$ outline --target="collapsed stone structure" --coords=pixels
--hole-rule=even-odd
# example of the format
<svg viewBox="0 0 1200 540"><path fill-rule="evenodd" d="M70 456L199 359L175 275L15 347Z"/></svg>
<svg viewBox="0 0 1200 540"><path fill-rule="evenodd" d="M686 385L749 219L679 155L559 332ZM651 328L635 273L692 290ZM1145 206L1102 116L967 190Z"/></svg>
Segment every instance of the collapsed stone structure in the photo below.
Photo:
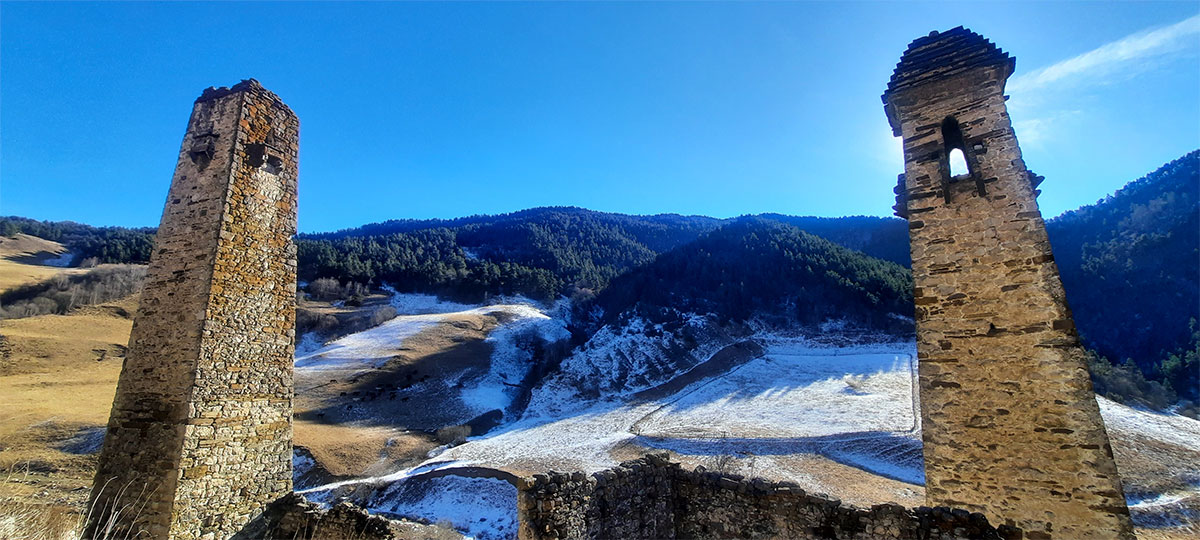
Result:
<svg viewBox="0 0 1200 540"><path fill-rule="evenodd" d="M122 370L93 487L86 537L229 538L260 513L265 505L291 492L293 364L295 312L298 118L279 98L252 79L228 88L208 89L196 100L181 147Z"/></svg>
<svg viewBox="0 0 1200 540"><path fill-rule="evenodd" d="M993 528L982 514L944 508L921 508L910 510L895 504L877 505L868 510L845 506L837 500L811 495L790 482L778 483L697 469L691 472L659 455L653 454L592 475L555 473L541 474L520 480L518 508L521 540L549 539L568 540L603 538L653 539L698 538L757 538L875 540L916 539L939 540L1005 540L1022 538L1020 530L1010 527Z"/></svg>
<svg viewBox="0 0 1200 540"><path fill-rule="evenodd" d="M979 35L960 27L914 40L903 55L883 95L886 113L895 135L903 137L905 172L897 189L897 214L909 220L918 342L919 376L927 498L930 505L948 505L982 513L995 522L1014 524L1024 529L1028 538L1133 538L1132 527L1111 449L1036 199L1041 178L1026 169L1005 105L1004 87L1016 61ZM954 149L964 153L968 171L952 177L949 156Z"/></svg>

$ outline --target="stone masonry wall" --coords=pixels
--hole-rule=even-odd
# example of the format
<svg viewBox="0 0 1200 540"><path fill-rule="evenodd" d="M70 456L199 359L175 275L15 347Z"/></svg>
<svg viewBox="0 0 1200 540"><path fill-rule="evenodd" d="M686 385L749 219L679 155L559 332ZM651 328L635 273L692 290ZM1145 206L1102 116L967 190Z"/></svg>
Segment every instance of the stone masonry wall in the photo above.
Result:
<svg viewBox="0 0 1200 540"><path fill-rule="evenodd" d="M893 126L903 138L906 164L898 211L909 219L914 279L926 486L929 504L952 506L982 513L994 522L1013 524L1025 530L1027 538L1133 538L1131 524L1105 430L1035 196L1038 179L1026 169L1005 105L1004 86L1013 62L976 34L959 29L913 42L884 97ZM955 135L950 123L959 126L970 173L951 179L947 159L948 148ZM975 39L979 49L961 53L967 66L952 64L954 48L946 43ZM939 73L915 85L899 86L896 79L926 77L925 70ZM922 69L923 61L939 65Z"/></svg>
<svg viewBox="0 0 1200 540"><path fill-rule="evenodd" d="M518 482L518 513L520 525L519 537L523 539L570 539L603 538L656 539L674 538L673 483L672 469L660 457L628 462L617 468L589 475L579 472L538 474Z"/></svg>
<svg viewBox="0 0 1200 540"><path fill-rule="evenodd" d="M195 103L180 152L119 382L92 494L93 511L87 534L120 537L146 534L158 538L229 538L268 504L291 490L291 423L295 272L298 118L276 96L251 79L231 88L207 89Z"/></svg>
<svg viewBox="0 0 1200 540"><path fill-rule="evenodd" d="M593 475L551 473L522 479L519 494L520 539L527 540L556 539L724 539L729 538L882 540L905 539L947 540L954 539L1020 539L1021 531L1010 527L992 528L982 514L944 508L906 509L897 505L879 505L867 510L844 506L838 501L807 494L795 484L770 482L696 470L688 471L658 455L651 455Z"/></svg>

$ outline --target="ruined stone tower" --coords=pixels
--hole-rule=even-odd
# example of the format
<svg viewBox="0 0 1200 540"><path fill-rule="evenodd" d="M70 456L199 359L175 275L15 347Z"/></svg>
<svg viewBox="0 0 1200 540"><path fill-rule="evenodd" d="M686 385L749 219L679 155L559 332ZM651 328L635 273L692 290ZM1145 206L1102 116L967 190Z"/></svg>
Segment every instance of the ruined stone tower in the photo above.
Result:
<svg viewBox="0 0 1200 540"><path fill-rule="evenodd" d="M1040 179L1026 168L1006 110L1004 88L1016 61L976 33L960 27L912 41L901 59L882 98L894 134L903 137L905 172L897 189L897 213L909 221L916 313L927 498L930 504L959 507L985 514L991 522L1013 524L1026 530L1026 538L1134 538L1112 453L1036 200ZM949 156L956 149L964 153L968 170L952 177Z"/></svg>
<svg viewBox="0 0 1200 540"><path fill-rule="evenodd" d="M87 536L134 538L140 530L155 538L229 538L257 515L266 504L291 491L293 363L296 273L293 237L296 230L298 118L279 98L252 79L227 88L205 90L194 104L167 199L119 382L95 479Z"/></svg>

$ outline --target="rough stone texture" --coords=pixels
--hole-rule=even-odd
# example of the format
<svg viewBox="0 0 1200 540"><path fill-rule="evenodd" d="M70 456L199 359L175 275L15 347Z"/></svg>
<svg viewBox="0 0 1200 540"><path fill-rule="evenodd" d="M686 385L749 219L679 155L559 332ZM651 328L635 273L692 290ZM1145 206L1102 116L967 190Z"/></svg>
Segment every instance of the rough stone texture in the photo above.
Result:
<svg viewBox="0 0 1200 540"><path fill-rule="evenodd" d="M992 528L982 514L944 508L922 508L911 510L895 505L879 505L867 510L842 505L839 501L809 495L794 485L695 470L690 472L656 454L593 475L552 473L521 479L518 506L520 522L519 538L524 540L621 538L625 539L746 538L875 540L896 539L1021 539L1021 531L1010 527Z"/></svg>
<svg viewBox="0 0 1200 540"><path fill-rule="evenodd" d="M1134 538L1113 457L1037 203L1035 187L1042 180L1026 168L1006 111L1004 85L1016 62L977 34L960 27L913 41L904 55L883 98L895 134L903 136L906 167L899 186L897 213L909 220L916 314L927 497L930 505L947 505L985 514L991 521L1021 526L1028 538ZM951 179L947 155L954 147L964 151L970 172Z"/></svg>
<svg viewBox="0 0 1200 540"><path fill-rule="evenodd" d="M350 540L390 540L402 537L401 523L378 516L372 516L366 510L345 502L337 504L327 510L323 510L316 504L309 502L297 494L291 493L270 505L256 531L243 535L247 538L272 538L292 540Z"/></svg>
<svg viewBox="0 0 1200 540"><path fill-rule="evenodd" d="M600 538L659 539L674 538L673 503L673 469L660 457L625 462L619 467L588 476L580 472L538 474L518 482L519 539L567 539Z"/></svg>
<svg viewBox="0 0 1200 540"><path fill-rule="evenodd" d="M228 538L262 511L265 505L291 491L292 360L294 345L295 246L291 240L296 231L298 119L285 104L255 81L250 79L230 88L206 90L194 105L163 214L114 402L92 494L93 509L89 536L111 529L114 538L141 532L155 538Z"/></svg>

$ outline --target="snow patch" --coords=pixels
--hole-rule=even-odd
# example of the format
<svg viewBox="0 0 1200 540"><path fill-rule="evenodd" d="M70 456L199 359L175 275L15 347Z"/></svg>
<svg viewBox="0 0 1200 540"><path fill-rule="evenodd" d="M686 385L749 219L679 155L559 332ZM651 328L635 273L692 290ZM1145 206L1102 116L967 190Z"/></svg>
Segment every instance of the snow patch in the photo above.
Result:
<svg viewBox="0 0 1200 540"><path fill-rule="evenodd" d="M367 504L368 511L381 513L409 519L418 518L436 522L448 522L457 530L469 538L481 540L507 540L516 537L517 527L517 489L506 481L490 478L468 478L456 476L445 476L422 481L396 484L370 498Z"/></svg>
<svg viewBox="0 0 1200 540"><path fill-rule="evenodd" d="M663 383L697 365L731 342L729 338L720 336L718 332L704 317L693 314L680 314L682 324L672 329L661 323L653 324L640 317L631 316L621 325L612 324L604 326L560 365L559 372L535 389L527 413L542 416L559 416L570 412L600 396L625 397Z"/></svg>
<svg viewBox="0 0 1200 540"><path fill-rule="evenodd" d="M1107 430L1120 430L1140 434L1187 448L1200 448L1200 421L1176 414L1172 414L1131 407L1117 403L1101 396L1096 396Z"/></svg>
<svg viewBox="0 0 1200 540"><path fill-rule="evenodd" d="M67 251L43 260L40 264L47 266L64 268L69 267L76 257L75 253Z"/></svg>
<svg viewBox="0 0 1200 540"><path fill-rule="evenodd" d="M293 484L298 487L302 485L304 477L316 466L316 462L307 451L303 451L299 449L293 448L293 455L292 465L293 473Z"/></svg>
<svg viewBox="0 0 1200 540"><path fill-rule="evenodd" d="M461 395L464 403L479 415L494 410L505 410L511 405L520 391L519 385L524 382L533 364L533 353L531 340L536 339L548 344L568 339L571 335L566 328L565 318L561 315L569 308L561 301L549 315L530 305L512 306L508 312L516 318L494 329L485 340L494 346L489 370L485 376L468 385Z"/></svg>
<svg viewBox="0 0 1200 540"><path fill-rule="evenodd" d="M299 336L296 342L295 351L295 357L299 358L308 356L320 349L325 345L315 332L305 332Z"/></svg>
<svg viewBox="0 0 1200 540"><path fill-rule="evenodd" d="M420 316L401 316L385 322L379 326L340 338L315 351L302 356L298 354L295 363L297 369L316 371L321 370L338 370L356 368L368 369L380 367L399 352L400 346L404 339L413 336L434 324L444 316L437 315L422 315Z"/></svg>
<svg viewBox="0 0 1200 540"><path fill-rule="evenodd" d="M481 307L477 305L470 305L440 300L436 295L413 293L397 293L391 286L383 286L384 290L392 294L389 304L396 309L399 314L406 315L447 313L466 311Z"/></svg>
<svg viewBox="0 0 1200 540"><path fill-rule="evenodd" d="M819 437L845 433L914 431L915 403L913 392L914 362L910 355L893 353L845 354L838 350L813 350L799 344L791 347L777 345L769 347L765 356L751 361L719 377L697 386L647 417L635 427L639 433L660 436L710 436L720 433L733 437L764 438Z"/></svg>

